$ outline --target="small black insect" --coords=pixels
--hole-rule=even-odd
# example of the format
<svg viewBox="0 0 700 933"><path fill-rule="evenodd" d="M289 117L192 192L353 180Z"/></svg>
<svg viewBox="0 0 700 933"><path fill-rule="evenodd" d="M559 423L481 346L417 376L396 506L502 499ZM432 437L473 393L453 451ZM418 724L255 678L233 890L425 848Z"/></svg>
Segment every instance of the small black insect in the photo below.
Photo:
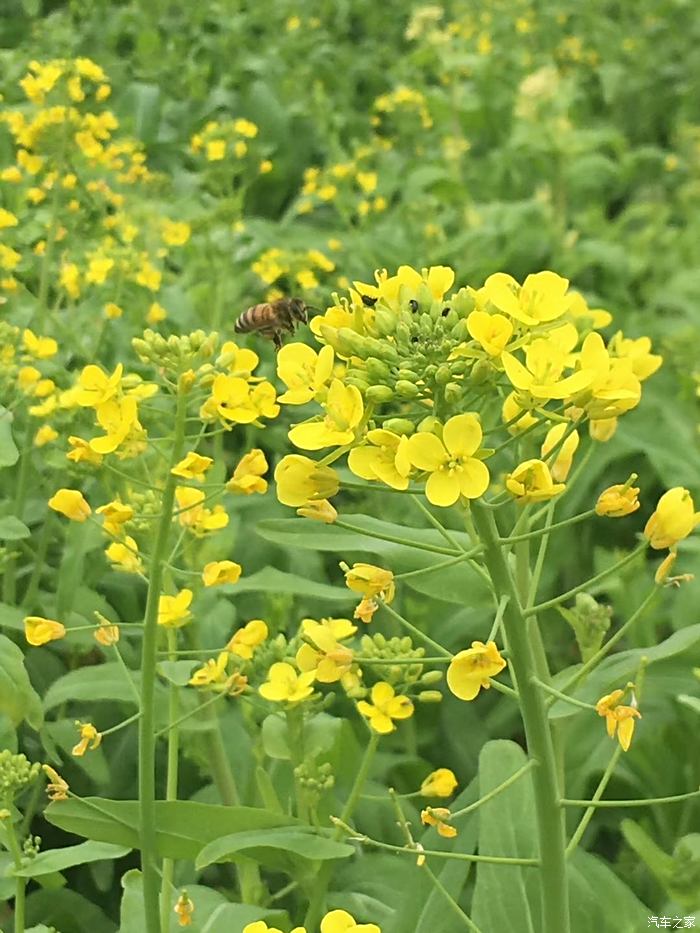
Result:
<svg viewBox="0 0 700 933"><path fill-rule="evenodd" d="M441 313L442 316L445 317L448 315L451 309L450 307L444 307Z"/></svg>
<svg viewBox="0 0 700 933"><path fill-rule="evenodd" d="M366 307L373 308L377 302L377 298L366 295L361 295L362 302Z"/></svg>
<svg viewBox="0 0 700 933"><path fill-rule="evenodd" d="M411 299L408 303L410 309L412 313L416 313L419 309L419 304L415 299Z"/></svg>

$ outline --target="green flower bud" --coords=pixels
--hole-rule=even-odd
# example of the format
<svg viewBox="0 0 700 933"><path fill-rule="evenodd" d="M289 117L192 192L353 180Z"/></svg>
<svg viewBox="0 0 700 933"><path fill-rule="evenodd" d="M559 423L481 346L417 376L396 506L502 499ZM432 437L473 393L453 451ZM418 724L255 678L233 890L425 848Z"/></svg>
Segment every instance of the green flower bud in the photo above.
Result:
<svg viewBox="0 0 700 933"><path fill-rule="evenodd" d="M365 392L366 400L378 403L390 401L394 396L394 391L389 386L381 385L371 385Z"/></svg>
<svg viewBox="0 0 700 933"><path fill-rule="evenodd" d="M397 418L391 418L383 422L383 427L387 430L399 435L411 435L414 431L414 425L410 420L396 417Z"/></svg>
<svg viewBox="0 0 700 933"><path fill-rule="evenodd" d="M417 373L412 369L404 362L398 372L398 378L403 380L414 381L416 378Z"/></svg>
<svg viewBox="0 0 700 933"><path fill-rule="evenodd" d="M472 385L478 385L484 383L489 377L492 371L491 364L484 360L479 360L474 366L471 373L470 381Z"/></svg>
<svg viewBox="0 0 700 933"><path fill-rule="evenodd" d="M369 357L366 361L366 369L368 377L375 382L384 382L390 379L390 367L384 362L374 357Z"/></svg>
<svg viewBox="0 0 700 933"><path fill-rule="evenodd" d="M415 383L404 380L398 380L395 387L397 392L400 397L410 399L415 398L420 395L420 389Z"/></svg>
<svg viewBox="0 0 700 933"><path fill-rule="evenodd" d="M438 367L434 377L435 381L438 385L446 385L450 380L452 375L450 366L445 363Z"/></svg>
<svg viewBox="0 0 700 933"><path fill-rule="evenodd" d="M449 363L450 370L453 375L464 375L469 367L469 361L464 358L457 358Z"/></svg>
<svg viewBox="0 0 700 933"><path fill-rule="evenodd" d="M461 317L465 317L474 310L475 304L474 299L469 292L466 287L461 287L458 292L451 297L450 304L453 310Z"/></svg>
<svg viewBox="0 0 700 933"><path fill-rule="evenodd" d="M393 333L397 324L396 315L389 308L383 305L377 305L374 309L374 323L376 332L381 336L387 336Z"/></svg>
<svg viewBox="0 0 700 933"><path fill-rule="evenodd" d="M418 425L417 431L424 432L434 433L441 436L442 428L442 424L439 419L432 415L430 415L423 419Z"/></svg>
<svg viewBox="0 0 700 933"><path fill-rule="evenodd" d="M443 697L442 692L434 690L430 690L428 691L421 691L417 697L418 702L423 703L438 703L442 701Z"/></svg>
<svg viewBox="0 0 700 933"><path fill-rule="evenodd" d="M470 339L470 335L467 327L467 323L465 319L462 319L457 321L451 329L450 334L455 341L462 342ZM454 307L451 311L454 312Z"/></svg>
<svg viewBox="0 0 700 933"><path fill-rule="evenodd" d="M441 681L443 677L443 672L439 670L427 671L421 678L419 681L427 686L437 683Z"/></svg>
<svg viewBox="0 0 700 933"><path fill-rule="evenodd" d="M402 320L397 323L395 331L395 336L398 346L406 348L410 345L411 328L408 326L410 325Z"/></svg>
<svg viewBox="0 0 700 933"><path fill-rule="evenodd" d="M445 386L444 393L446 402L453 404L457 403L461 398L463 394L463 387L461 384L454 382L450 382Z"/></svg>

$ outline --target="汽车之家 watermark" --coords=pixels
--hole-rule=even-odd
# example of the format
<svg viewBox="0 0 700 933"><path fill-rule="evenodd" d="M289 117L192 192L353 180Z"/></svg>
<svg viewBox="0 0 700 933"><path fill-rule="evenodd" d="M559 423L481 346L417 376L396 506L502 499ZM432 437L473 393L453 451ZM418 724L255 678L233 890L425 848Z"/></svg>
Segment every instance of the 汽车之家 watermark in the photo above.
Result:
<svg viewBox="0 0 700 933"><path fill-rule="evenodd" d="M696 927L696 920L695 916L678 917L662 916L650 916L648 919L648 926L651 927L671 929L687 929Z"/></svg>

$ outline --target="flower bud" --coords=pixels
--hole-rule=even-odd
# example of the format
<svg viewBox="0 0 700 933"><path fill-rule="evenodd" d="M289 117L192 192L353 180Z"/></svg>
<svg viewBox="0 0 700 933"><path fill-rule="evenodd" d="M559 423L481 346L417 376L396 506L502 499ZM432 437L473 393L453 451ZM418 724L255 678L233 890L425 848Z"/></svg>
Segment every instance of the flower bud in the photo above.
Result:
<svg viewBox="0 0 700 933"><path fill-rule="evenodd" d="M445 387L444 393L446 402L450 404L455 404L461 399L463 392L463 386L458 383L453 382L449 382Z"/></svg>
<svg viewBox="0 0 700 933"><path fill-rule="evenodd" d="M438 368L435 374L435 382L439 385L445 385L451 380L451 370L448 364L443 363Z"/></svg>
<svg viewBox="0 0 700 933"><path fill-rule="evenodd" d="M479 385L486 381L490 375L492 370L491 364L484 360L476 362L471 373L470 381L472 385Z"/></svg>
<svg viewBox="0 0 700 933"><path fill-rule="evenodd" d="M390 368L386 363L372 356L366 360L366 370L369 378L374 381L379 382L387 381L390 377Z"/></svg>
<svg viewBox="0 0 700 933"><path fill-rule="evenodd" d="M386 420L383 424L383 428L399 435L409 435L413 433L414 429L413 423L407 419L397 417Z"/></svg>
<svg viewBox="0 0 700 933"><path fill-rule="evenodd" d="M438 703L442 701L443 697L442 692L435 690L430 690L426 691L421 691L417 697L418 702L423 703Z"/></svg>
<svg viewBox="0 0 700 933"><path fill-rule="evenodd" d="M420 679L421 683L427 686L437 683L441 681L443 677L443 672L439 670L432 670L434 671L429 671L422 675Z"/></svg>
<svg viewBox="0 0 700 933"><path fill-rule="evenodd" d="M393 333L397 323L395 314L388 308L382 305L376 305L374 311L374 322L377 333L381 336L386 336Z"/></svg>
<svg viewBox="0 0 700 933"><path fill-rule="evenodd" d="M366 390L365 395L368 401L370 401L378 403L390 401L394 396L394 392L389 386L381 385L372 385Z"/></svg>
<svg viewBox="0 0 700 933"><path fill-rule="evenodd" d="M400 397L410 399L415 398L420 394L420 390L415 383L404 380L398 380L396 384L396 391Z"/></svg>

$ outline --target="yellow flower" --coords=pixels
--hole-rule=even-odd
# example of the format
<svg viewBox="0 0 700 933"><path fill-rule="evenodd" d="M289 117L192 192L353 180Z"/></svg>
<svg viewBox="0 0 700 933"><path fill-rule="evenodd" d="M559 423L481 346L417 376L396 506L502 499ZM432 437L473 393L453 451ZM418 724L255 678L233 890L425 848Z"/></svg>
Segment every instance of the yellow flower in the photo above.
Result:
<svg viewBox="0 0 700 933"><path fill-rule="evenodd" d="M265 921L261 920L246 925L243 929L242 933L284 933L279 928L273 927L269 927ZM306 929L303 927L295 927L290 933L307 933Z"/></svg>
<svg viewBox="0 0 700 933"><path fill-rule="evenodd" d="M384 429L376 429L368 432L366 436L369 445L353 448L348 456L348 467L356 476L370 481L378 480L393 488L402 490L408 488L411 463L409 456L409 439Z"/></svg>
<svg viewBox="0 0 700 933"><path fill-rule="evenodd" d="M81 438L74 436L69 436L68 441L73 449L66 454L68 460L78 463L83 462L95 465L101 464L104 456L92 450L89 442Z"/></svg>
<svg viewBox="0 0 700 933"><path fill-rule="evenodd" d="M472 414L461 414L451 418L444 424L442 440L432 433L420 432L411 436L408 441L408 457L414 466L429 473L425 491L426 497L434 506L451 506L462 496L471 499L479 498L489 486L489 470L482 461L473 456L479 449L482 438L482 429L476 416Z"/></svg>
<svg viewBox="0 0 700 933"><path fill-rule="evenodd" d="M600 494L596 502L595 511L597 515L616 518L623 517L636 511L640 505L638 498L640 489L629 484L619 484L608 487Z"/></svg>
<svg viewBox="0 0 700 933"><path fill-rule="evenodd" d="M68 798L69 784L50 766L43 763L42 769L49 779L46 789L49 799L52 801L64 800Z"/></svg>
<svg viewBox="0 0 700 933"><path fill-rule="evenodd" d="M321 683L336 683L350 670L353 660L353 651L339 642L350 637L358 630L348 619L324 619L319 622L312 619L303 619L300 632L305 641L298 650L295 659L300 672L313 672L317 681Z"/></svg>
<svg viewBox="0 0 700 933"><path fill-rule="evenodd" d="M332 524L337 520L338 512L327 499L310 501L296 509L297 515L313 520L321 521L327 524Z"/></svg>
<svg viewBox="0 0 700 933"><path fill-rule="evenodd" d="M268 483L263 477L269 468L263 450L255 448L243 456L237 465L232 476L225 485L227 490L236 494L251 495L255 493L263 494L267 491Z"/></svg>
<svg viewBox="0 0 700 933"><path fill-rule="evenodd" d="M167 310L157 302L152 302L146 316L146 321L149 325L154 326L163 321L167 318Z"/></svg>
<svg viewBox="0 0 700 933"><path fill-rule="evenodd" d="M89 443L92 450L96 453L104 455L115 452L127 439L132 434L142 429L138 419L138 410L137 401L134 396L128 396L119 400L112 399L99 405L96 409L96 416L99 426L105 431L104 435L93 438Z"/></svg>
<svg viewBox="0 0 700 933"><path fill-rule="evenodd" d="M186 588L180 591L175 596L165 595L160 595L158 610L157 624L169 628L179 628L191 620L191 613L189 607L192 601L193 595L192 591Z"/></svg>
<svg viewBox="0 0 700 933"><path fill-rule="evenodd" d="M79 730L80 738L79 742L73 747L72 754L77 757L82 757L88 749L95 750L101 744L102 734L98 732L94 725L90 723L86 723L76 722L76 726Z"/></svg>
<svg viewBox="0 0 700 933"><path fill-rule="evenodd" d="M38 429L34 437L34 445L37 447L42 447L49 443L53 442L59 436L57 431L50 424L45 424Z"/></svg>
<svg viewBox="0 0 700 933"><path fill-rule="evenodd" d="M364 598L370 599L377 597L387 603L391 603L395 594L394 574L390 571L367 563L355 563L352 567L345 570L345 583L354 592L360 593Z"/></svg>
<svg viewBox="0 0 700 933"><path fill-rule="evenodd" d="M78 267L75 263L65 262L60 266L59 281L60 286L64 289L71 298L76 299L80 296L80 272Z"/></svg>
<svg viewBox="0 0 700 933"><path fill-rule="evenodd" d="M208 161L219 161L224 159L226 152L226 141L219 139L214 139L206 143L206 157Z"/></svg>
<svg viewBox="0 0 700 933"><path fill-rule="evenodd" d="M570 431L570 426L564 423L560 423L553 426L548 432L541 446L541 456L544 460L554 448L559 446L554 461L550 467L552 478L557 482L565 482L571 469L573 458L579 444L579 435L577 430ZM566 434L566 439L560 443Z"/></svg>
<svg viewBox="0 0 700 933"><path fill-rule="evenodd" d="M339 477L331 467L320 465L309 458L301 455L292 454L282 458L275 469L274 477L276 484L277 498L282 504L293 507L304 506L307 502L329 498L337 493L340 485Z"/></svg>
<svg viewBox="0 0 700 933"><path fill-rule="evenodd" d="M596 704L596 710L600 716L605 717L608 735L612 738L617 733L619 743L624 752L628 750L631 742L635 726L635 718L642 718L636 706L621 705L620 701L624 695L625 691L618 689L600 698Z"/></svg>
<svg viewBox="0 0 700 933"><path fill-rule="evenodd" d="M448 822L451 818L451 814L449 808L439 807L428 807L421 811L421 822L425 825L433 826L437 828L438 834L445 838L454 838L457 834L457 829Z"/></svg>
<svg viewBox="0 0 700 933"><path fill-rule="evenodd" d="M601 420L591 419L589 423L589 433L592 439L600 443L604 443L610 440L614 435L616 431L618 423L618 419L615 417Z"/></svg>
<svg viewBox="0 0 700 933"><path fill-rule="evenodd" d="M244 626L236 631L226 646L226 650L236 655L244 660L250 660L253 656L255 649L267 639L269 630L267 625L263 620L255 619L250 621Z"/></svg>
<svg viewBox="0 0 700 933"><path fill-rule="evenodd" d="M259 362L259 357L255 352L247 348L240 348L234 341L226 341L223 345L216 361L218 367L226 370L232 375L245 378L248 381Z"/></svg>
<svg viewBox="0 0 700 933"><path fill-rule="evenodd" d="M165 220L162 225L162 233L164 242L170 246L182 246L189 240L191 233L191 228L189 224L185 222L177 222L169 220Z"/></svg>
<svg viewBox="0 0 700 933"><path fill-rule="evenodd" d="M663 494L658 503L656 509L647 522L644 533L652 548L657 549L669 548L688 536L700 522L700 513L695 512L693 499L687 489L680 487L675 487Z"/></svg>
<svg viewBox="0 0 700 933"><path fill-rule="evenodd" d="M123 542L113 542L106 548L105 553L108 559L112 563L114 569L127 573L141 573L143 570L143 565L138 553L138 547L136 542L131 536L125 535Z"/></svg>
<svg viewBox="0 0 700 933"><path fill-rule="evenodd" d="M458 785L455 775L450 769L444 768L440 768L430 773L423 781L420 790L421 795L427 797L450 797Z"/></svg>
<svg viewBox="0 0 700 933"><path fill-rule="evenodd" d="M277 356L277 374L287 387L287 391L278 398L280 402L292 405L302 405L326 392L328 383L331 379L334 362L334 353L332 347L326 345L317 353L309 346L299 343L291 343L282 347Z"/></svg>
<svg viewBox="0 0 700 933"><path fill-rule="evenodd" d="M108 302L104 308L104 314L108 319L112 320L120 318L123 314L123 309L119 306L112 302Z"/></svg>
<svg viewBox="0 0 700 933"><path fill-rule="evenodd" d="M322 918L320 927L321 933L381 933L380 929L375 923L364 924L360 924L355 921L351 914L344 910L340 909L336 909L329 912ZM304 933L303 929L299 928L291 933Z"/></svg>
<svg viewBox="0 0 700 933"><path fill-rule="evenodd" d="M178 924L180 927L191 926L192 920L195 907L193 902L186 891L182 891L176 903L174 910L178 918Z"/></svg>
<svg viewBox="0 0 700 933"><path fill-rule="evenodd" d="M187 479L191 479L200 481L204 479L205 474L214 462L212 458L198 454L191 450L182 460L170 470L173 475Z"/></svg>
<svg viewBox="0 0 700 933"><path fill-rule="evenodd" d="M235 584L240 577L242 570L241 565L229 560L217 561L207 563L203 569L202 574L202 578L204 585L208 587L223 584Z"/></svg>
<svg viewBox="0 0 700 933"><path fill-rule="evenodd" d="M36 646L40 646L54 640L58 640L62 638L66 635L66 629L64 625L58 621L36 616L29 616L24 618L24 631L27 642L31 645Z"/></svg>
<svg viewBox="0 0 700 933"><path fill-rule="evenodd" d="M479 641L473 641L471 649L465 649L454 656L448 668L447 675L447 681L449 688L454 695L463 700L470 701L476 698L481 688L488 689L490 685L490 680L506 667L506 662L501 656L495 643L491 640L486 644Z"/></svg>
<svg viewBox="0 0 700 933"><path fill-rule="evenodd" d="M96 514L103 515L103 528L109 535L118 536L123 532L123 525L132 520L134 516L134 511L132 507L123 503L118 498L101 506L96 509Z"/></svg>
<svg viewBox="0 0 700 933"><path fill-rule="evenodd" d="M298 673L291 664L284 662L275 662L268 671L268 680L259 687L259 692L264 698L274 702L298 703L306 699L313 693L314 672Z"/></svg>
<svg viewBox="0 0 700 933"><path fill-rule="evenodd" d="M17 217L9 211L3 208L0 208L0 229L4 229L10 227L17 226L18 222L19 222Z"/></svg>
<svg viewBox="0 0 700 933"><path fill-rule="evenodd" d="M24 348L29 355L37 359L48 359L55 355L58 351L58 344L53 338L36 336L28 327L23 333L23 344Z"/></svg>
<svg viewBox="0 0 700 933"><path fill-rule="evenodd" d="M325 417L320 421L312 421L296 425L289 431L289 439L297 446L306 450L318 450L325 447L347 445L355 439L355 430L361 422L364 412L362 397L356 386L343 384L340 380L334 379L330 386L324 407Z"/></svg>
<svg viewBox="0 0 700 933"><path fill-rule="evenodd" d="M213 381L211 399L205 405L205 414L210 408L226 422L246 424L256 421L261 417L274 418L279 412L279 406L276 402L276 393L274 388L269 382L263 381L252 388L246 379L226 374L219 374Z"/></svg>
<svg viewBox="0 0 700 933"><path fill-rule="evenodd" d="M79 490L63 488L57 491L48 501L49 507L73 521L80 522L85 522L91 513L91 508Z"/></svg>
<svg viewBox="0 0 700 933"><path fill-rule="evenodd" d="M188 529L198 537L220 530L228 525L229 517L223 506L219 504L212 509L208 509L202 504L205 500L206 496L203 490L190 487L177 486L175 494L178 510L177 518L180 525Z"/></svg>
<svg viewBox="0 0 700 933"><path fill-rule="evenodd" d="M371 704L363 700L357 702L358 712L367 719L371 729L379 734L387 734L393 732L396 728L394 721L409 718L414 712L413 702L406 696L396 695L393 687L388 683L381 681L373 686L371 692Z"/></svg>
<svg viewBox="0 0 700 933"><path fill-rule="evenodd" d="M225 682L226 678L226 673L229 657L228 651L221 651L216 660L212 659L207 660L203 666L193 673L188 683L194 686L208 686L212 684L219 684Z"/></svg>
<svg viewBox="0 0 700 933"><path fill-rule="evenodd" d="M80 389L76 394L77 404L84 407L91 407L96 408L114 397L121 387L123 367L120 363L111 375L106 374L98 365L90 364L83 369L78 381Z"/></svg>
<svg viewBox="0 0 700 933"><path fill-rule="evenodd" d="M615 357L630 359L634 375L641 381L647 379L659 369L663 361L663 357L651 353L651 340L647 337L641 337L637 339L625 338L622 332L618 332L611 338L608 349Z"/></svg>
<svg viewBox="0 0 700 933"><path fill-rule="evenodd" d="M513 331L513 326L509 319L500 314L491 314L478 310L473 310L467 318L467 327L470 334L484 349L491 356L500 356L511 338Z"/></svg>
<svg viewBox="0 0 700 933"><path fill-rule="evenodd" d="M505 483L506 489L515 497L519 504L524 505L530 502L542 501L553 498L563 492L566 487L563 483L554 483L548 465L541 460L533 459L524 462L517 466L514 471L506 476Z"/></svg>
<svg viewBox="0 0 700 933"><path fill-rule="evenodd" d="M110 624L106 618L100 617L98 627L93 634L96 641L105 647L109 647L118 643L120 638L120 630L118 625Z"/></svg>
<svg viewBox="0 0 700 933"><path fill-rule="evenodd" d="M505 351L501 356L506 375L514 388L527 393L536 399L565 399L588 388L594 380L594 371L584 368L568 376L562 376L571 351L575 345L578 335L573 325L565 325L549 334L548 338L537 338L525 347L525 365L511 353Z"/></svg>
<svg viewBox="0 0 700 933"><path fill-rule="evenodd" d="M528 276L521 287L512 276L505 273L495 273L488 278L479 293L479 298L485 298L498 309L521 323L531 326L555 320L563 315L569 310L573 297L566 294L570 281L550 271L543 271Z"/></svg>

